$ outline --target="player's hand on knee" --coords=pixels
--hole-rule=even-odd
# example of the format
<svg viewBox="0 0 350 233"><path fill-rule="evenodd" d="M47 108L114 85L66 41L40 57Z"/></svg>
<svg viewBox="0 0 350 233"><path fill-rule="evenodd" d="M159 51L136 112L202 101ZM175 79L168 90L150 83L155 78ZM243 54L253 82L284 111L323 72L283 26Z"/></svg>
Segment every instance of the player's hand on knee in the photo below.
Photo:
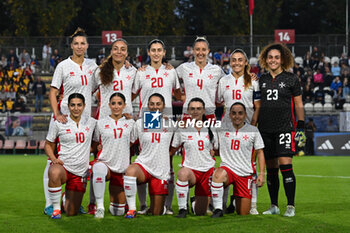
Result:
<svg viewBox="0 0 350 233"><path fill-rule="evenodd" d="M52 161L53 164L57 164L64 165L64 162L61 160L57 158L53 160Z"/></svg>

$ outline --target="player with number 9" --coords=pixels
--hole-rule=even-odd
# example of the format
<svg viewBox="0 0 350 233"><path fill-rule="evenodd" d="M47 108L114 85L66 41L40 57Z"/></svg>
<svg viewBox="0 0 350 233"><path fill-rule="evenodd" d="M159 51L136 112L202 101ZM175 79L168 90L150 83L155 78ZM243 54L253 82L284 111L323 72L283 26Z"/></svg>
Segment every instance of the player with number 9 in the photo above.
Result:
<svg viewBox="0 0 350 233"><path fill-rule="evenodd" d="M68 107L70 114L67 118L67 123L62 123L58 121L54 121L48 132L45 145L45 151L52 162L48 172L49 180L48 187L49 197L53 206L53 213L51 218L56 219L61 218L60 197L61 199L61 186L66 183L66 199L64 209L69 217L78 213L86 187L91 143L96 123L96 120L90 117L85 117L82 115L85 107L85 99L83 95L79 93L73 93L68 98ZM58 158L55 154L56 142L57 137L59 142L57 148Z"/></svg>
<svg viewBox="0 0 350 233"><path fill-rule="evenodd" d="M267 182L271 203L271 207L262 214L279 214L278 202L279 180L278 172L281 170L285 192L288 203L284 216L292 218L295 214L295 209L294 204L296 183L292 165L292 158L296 151L296 141L299 141L298 146L303 146L304 142L304 109L301 94L302 94L299 80L297 76L289 71L293 66L294 60L290 50L283 44L276 43L266 46L262 51L259 58L260 66L269 71L260 77L259 82L261 93L261 108L259 116L258 125L265 144L264 152L267 166Z"/></svg>
<svg viewBox="0 0 350 233"><path fill-rule="evenodd" d="M211 150L218 147L216 139L210 128L203 127L203 125L197 122L206 122L205 111L205 104L203 100L199 98L193 98L189 103L187 110L190 116L191 117L185 121L195 121L194 127L190 126L178 129L175 133L171 149L171 154L174 154L180 146L183 146L183 158L182 167L178 172L176 186L176 192L179 208L179 214L176 216L180 218L185 218L187 213L187 199L189 191L189 188L195 186L195 204L193 208L195 215L205 215L209 204L209 200L211 195L210 190L210 178L214 170L215 161L211 154Z"/></svg>

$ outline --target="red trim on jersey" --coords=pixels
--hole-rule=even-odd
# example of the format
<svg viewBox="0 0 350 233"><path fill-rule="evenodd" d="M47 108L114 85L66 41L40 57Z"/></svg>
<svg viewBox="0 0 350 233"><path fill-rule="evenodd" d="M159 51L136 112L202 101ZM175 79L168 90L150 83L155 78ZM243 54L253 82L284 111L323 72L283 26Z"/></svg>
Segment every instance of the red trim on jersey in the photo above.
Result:
<svg viewBox="0 0 350 233"><path fill-rule="evenodd" d="M118 71L117 69L117 73L119 77L120 75L120 70Z"/></svg>
<svg viewBox="0 0 350 233"><path fill-rule="evenodd" d="M59 93L59 95L64 95L64 87L65 86L61 85ZM62 99L61 99L58 104L58 109L60 112L61 108Z"/></svg>
<svg viewBox="0 0 350 233"><path fill-rule="evenodd" d="M140 102L139 107L139 116L142 116L140 115L141 113L142 103L141 94L140 92L139 97L139 104Z"/></svg>
<svg viewBox="0 0 350 233"><path fill-rule="evenodd" d="M80 68L82 72L83 70L83 68L81 64Z"/></svg>
<svg viewBox="0 0 350 233"><path fill-rule="evenodd" d="M200 67L200 75L202 73L202 69Z"/></svg>
<svg viewBox="0 0 350 233"><path fill-rule="evenodd" d="M157 75L159 70L159 69L155 69L156 73Z"/></svg>
<svg viewBox="0 0 350 233"><path fill-rule="evenodd" d="M185 148L182 144L182 155L183 155L181 164L182 166L185 160Z"/></svg>
<svg viewBox="0 0 350 233"><path fill-rule="evenodd" d="M56 158L58 158L58 154L61 150L61 146L59 138L57 138L57 153Z"/></svg>
<svg viewBox="0 0 350 233"><path fill-rule="evenodd" d="M237 86L238 81L239 80L235 78L235 85Z"/></svg>
<svg viewBox="0 0 350 233"><path fill-rule="evenodd" d="M291 132L292 142L292 146L291 144L292 148L291 148L293 152L296 152L296 143L294 137L295 139L295 133L296 135L295 131L293 131Z"/></svg>
<svg viewBox="0 0 350 233"><path fill-rule="evenodd" d="M254 162L253 157L255 156L253 156L255 151L253 147L251 155L251 162L253 173L256 173L255 166L254 167Z"/></svg>
<svg viewBox="0 0 350 233"><path fill-rule="evenodd" d="M294 110L295 109L294 106L294 98L295 97L291 96L291 111L293 123L294 128L295 128L297 123L296 123L295 119Z"/></svg>

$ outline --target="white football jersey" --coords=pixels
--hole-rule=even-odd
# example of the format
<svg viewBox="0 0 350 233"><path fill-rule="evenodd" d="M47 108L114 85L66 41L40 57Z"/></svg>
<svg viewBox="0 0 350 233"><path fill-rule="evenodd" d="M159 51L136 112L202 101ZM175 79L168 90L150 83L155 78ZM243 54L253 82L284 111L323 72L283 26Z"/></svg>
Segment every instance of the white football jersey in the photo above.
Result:
<svg viewBox="0 0 350 233"><path fill-rule="evenodd" d="M93 133L96 125L96 120L90 117L82 117L78 124L74 121L68 116L67 119L67 123L63 124L56 121L53 122L52 127L50 127L46 139L51 142L55 142L56 138L58 138L57 152L60 160L64 162L64 166L66 170L78 176L86 176L88 171L91 142L93 137Z"/></svg>
<svg viewBox="0 0 350 233"><path fill-rule="evenodd" d="M225 130L222 128L217 130L219 142L219 147L221 162L220 166L225 166L231 169L235 173L240 176L247 176L253 174L253 164L252 157L253 149L257 150L264 148L264 144L260 133L256 127L246 123L243 127L238 130L235 129L231 123L224 126Z"/></svg>
<svg viewBox="0 0 350 233"><path fill-rule="evenodd" d="M140 153L134 163L140 163L150 174L158 179L164 180L168 180L170 177L170 157L169 153L172 137L173 139L174 129L166 128L164 127L163 122L161 129L143 129L143 119L138 119L135 124L133 131L135 139L139 139L140 145ZM169 125L171 120L166 120L168 126ZM163 117L161 121L162 123Z"/></svg>
<svg viewBox="0 0 350 233"><path fill-rule="evenodd" d="M214 167L215 161L211 155L209 150L217 149L217 135L213 133L214 139L213 137L213 142L214 143L210 142L209 132L207 128L202 128L199 132L194 128L178 128L174 135L174 138L172 143L172 147L177 148L183 144L184 145L183 150L183 166L192 169L203 172L205 172Z"/></svg>
<svg viewBox="0 0 350 233"><path fill-rule="evenodd" d="M140 109L139 116L141 116L143 111L147 111L148 105L148 99L152 94L157 93L161 94L165 100L165 109L163 114L168 116L172 116L172 99L173 91L180 88L180 84L175 69L167 70L163 64L158 70L157 70L150 66L147 66L145 71L137 71L135 79L133 89L133 93L135 94L139 93L139 98L140 102L139 109Z"/></svg>
<svg viewBox="0 0 350 233"><path fill-rule="evenodd" d="M85 103L86 105L83 114L84 116L89 117L91 116L91 100L92 92L97 88L97 84L93 78L93 74L97 66L93 60L89 59L85 59L81 67L76 63L69 57L63 61L58 64L55 70L52 81L51 86L57 88L63 95L63 99L59 103L59 108L62 114L69 114L68 105L68 101L69 95L74 93L78 93L82 94L85 98Z"/></svg>
<svg viewBox="0 0 350 233"><path fill-rule="evenodd" d="M193 98L197 97L202 99L205 103L206 111L206 115L210 115L215 113L215 99L218 83L218 82L225 74L219 66L210 64L209 63L205 66L203 70L198 67L194 62L189 63L183 63L176 69L179 79L183 79L184 91L186 98L185 102L183 106L183 113L187 113L187 108L189 101Z"/></svg>
<svg viewBox="0 0 350 233"><path fill-rule="evenodd" d="M94 136L94 141L100 142L102 146L102 150L100 150L97 156L98 161L104 162L113 172L120 173L124 173L130 163L130 142L136 141L130 137L132 137L132 130L135 122L132 119L128 120L123 117L117 121L116 121L109 116L98 120L97 125Z"/></svg>
<svg viewBox="0 0 350 233"><path fill-rule="evenodd" d="M100 103L99 110L98 119L101 119L111 114L111 111L109 107L109 100L111 95L116 92L120 92L125 96L126 100L126 106L123 112L126 113L132 114L133 112L131 96L132 96L132 88L137 70L133 67L129 67L127 70L124 65L118 73L114 68L113 82L106 86L101 83L100 74L100 68L98 68L94 74L94 78L99 85L100 97Z"/></svg>
<svg viewBox="0 0 350 233"><path fill-rule="evenodd" d="M252 85L249 88L245 89L244 81L244 77L242 76L237 79L231 74L229 74L220 79L218 88L217 97L217 102L220 103L224 102L226 110L224 117L230 121L229 117L229 111L232 104L236 102L240 102L244 104L246 108L247 115L246 122L250 124L254 113L254 101L261 101L261 95L258 81L252 81Z"/></svg>

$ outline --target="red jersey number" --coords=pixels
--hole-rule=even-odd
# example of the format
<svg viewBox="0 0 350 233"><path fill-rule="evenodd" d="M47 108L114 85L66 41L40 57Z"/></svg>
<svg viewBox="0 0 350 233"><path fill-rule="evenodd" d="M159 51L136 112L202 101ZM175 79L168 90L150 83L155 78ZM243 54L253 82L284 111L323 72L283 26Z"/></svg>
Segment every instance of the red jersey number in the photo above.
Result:
<svg viewBox="0 0 350 233"><path fill-rule="evenodd" d="M151 87L154 88L159 88L163 87L163 78L161 77L155 78L157 77L153 77L151 80Z"/></svg>
<svg viewBox="0 0 350 233"><path fill-rule="evenodd" d="M83 132L79 132L81 133L77 133L75 134L76 138L76 143L84 143L85 139L85 136Z"/></svg>
<svg viewBox="0 0 350 233"><path fill-rule="evenodd" d="M203 87L203 79L197 79L197 85L200 89L201 91Z"/></svg>
<svg viewBox="0 0 350 233"><path fill-rule="evenodd" d="M161 134L159 133L152 133L152 143L155 143L157 141L159 144L160 142Z"/></svg>
<svg viewBox="0 0 350 233"><path fill-rule="evenodd" d="M114 82L113 80L113 90L116 91L122 91L123 89L123 81L121 80L117 81L116 79Z"/></svg>
<svg viewBox="0 0 350 233"><path fill-rule="evenodd" d="M241 98L241 90L237 89L239 90L232 90L232 99L235 100L240 100Z"/></svg>
<svg viewBox="0 0 350 233"><path fill-rule="evenodd" d="M240 142L241 141L237 140L232 139L231 144L231 150L239 150Z"/></svg>
<svg viewBox="0 0 350 233"><path fill-rule="evenodd" d="M120 138L122 137L123 129L121 128L116 128L118 129L113 129L114 133L114 135L115 139ZM117 131L120 131L118 135Z"/></svg>
<svg viewBox="0 0 350 233"><path fill-rule="evenodd" d="M88 85L87 80L87 79L86 75L81 75L82 86L85 86L83 85L87 86Z"/></svg>

